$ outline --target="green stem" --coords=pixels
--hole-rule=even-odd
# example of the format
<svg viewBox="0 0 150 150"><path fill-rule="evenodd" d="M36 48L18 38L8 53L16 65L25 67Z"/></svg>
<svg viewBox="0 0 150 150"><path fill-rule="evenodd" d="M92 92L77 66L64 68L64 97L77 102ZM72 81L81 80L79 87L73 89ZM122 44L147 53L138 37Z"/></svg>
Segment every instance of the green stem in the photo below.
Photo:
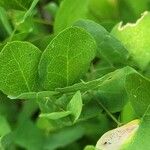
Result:
<svg viewBox="0 0 150 150"><path fill-rule="evenodd" d="M18 26L16 26L11 34L9 38L9 42L11 42L14 35L16 31Z"/></svg>
<svg viewBox="0 0 150 150"><path fill-rule="evenodd" d="M113 121L119 126L121 126L123 124L119 122L108 110L98 99L97 101L98 103L104 110Z"/></svg>
<svg viewBox="0 0 150 150"><path fill-rule="evenodd" d="M33 0L33 1L30 7L24 15L21 21L19 22L18 23L15 27L9 39L9 43L11 41L15 33L20 25L25 22L26 19L31 15L33 10L37 4L39 0Z"/></svg>

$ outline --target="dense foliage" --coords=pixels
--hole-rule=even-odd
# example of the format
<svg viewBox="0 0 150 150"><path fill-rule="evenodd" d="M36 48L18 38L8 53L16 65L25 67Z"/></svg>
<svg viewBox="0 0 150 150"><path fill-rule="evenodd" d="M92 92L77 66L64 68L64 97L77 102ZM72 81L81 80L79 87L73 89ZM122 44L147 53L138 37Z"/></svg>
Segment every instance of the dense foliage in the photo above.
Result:
<svg viewBox="0 0 150 150"><path fill-rule="evenodd" d="M150 150L150 58L150 0L0 0L0 150L96 150Z"/></svg>

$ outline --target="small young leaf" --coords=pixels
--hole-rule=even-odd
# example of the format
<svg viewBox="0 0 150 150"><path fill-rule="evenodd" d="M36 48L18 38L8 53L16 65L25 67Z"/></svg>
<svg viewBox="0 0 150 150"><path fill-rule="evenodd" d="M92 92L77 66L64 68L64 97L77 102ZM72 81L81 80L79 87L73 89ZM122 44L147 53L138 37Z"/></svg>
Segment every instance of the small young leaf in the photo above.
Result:
<svg viewBox="0 0 150 150"><path fill-rule="evenodd" d="M39 75L41 82L43 88L47 90L54 90L54 89L59 87L63 87L74 84L76 82L77 82L84 76L88 69L91 61L92 61L95 56L95 52L96 46L94 39L84 30L80 28L76 27L70 27L72 28L68 28L60 33L59 35L55 37L47 47L43 53L40 61L39 68Z"/></svg>
<svg viewBox="0 0 150 150"><path fill-rule="evenodd" d="M15 41L7 44L0 53L0 90L2 90L5 94L9 95L16 96L24 92L36 91L37 89L37 72L38 64L40 57L41 53L40 50L31 44L27 42L23 42Z"/></svg>
<svg viewBox="0 0 150 150"><path fill-rule="evenodd" d="M82 110L82 104L83 106L82 101L82 99L80 91L79 91L77 92L76 92L74 96L72 98L67 107L67 110L71 112L74 117L74 122L78 119L80 115Z"/></svg>
<svg viewBox="0 0 150 150"><path fill-rule="evenodd" d="M58 119L63 118L71 114L71 111L61 111L63 112L58 112L46 113L40 114L41 119L42 118L45 118L53 120L57 120Z"/></svg>

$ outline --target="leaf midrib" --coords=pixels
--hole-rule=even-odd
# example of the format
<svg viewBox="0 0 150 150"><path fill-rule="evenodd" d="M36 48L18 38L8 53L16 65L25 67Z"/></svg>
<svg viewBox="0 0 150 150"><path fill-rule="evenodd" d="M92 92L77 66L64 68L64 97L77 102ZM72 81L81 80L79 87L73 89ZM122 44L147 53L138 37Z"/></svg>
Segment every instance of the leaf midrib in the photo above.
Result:
<svg viewBox="0 0 150 150"><path fill-rule="evenodd" d="M14 59L18 66L23 78L26 86L29 92L31 91L31 90L28 84L26 77L25 78L24 73L21 67L14 54L12 50L11 51L12 55Z"/></svg>
<svg viewBox="0 0 150 150"><path fill-rule="evenodd" d="M68 45L67 48L67 54L66 58L67 60L66 73L66 81L67 79L66 83L68 87L69 83L69 74L68 76L69 70L69 66L68 68L69 64L69 56L68 56L70 44L71 40L71 37L72 35L70 30Z"/></svg>

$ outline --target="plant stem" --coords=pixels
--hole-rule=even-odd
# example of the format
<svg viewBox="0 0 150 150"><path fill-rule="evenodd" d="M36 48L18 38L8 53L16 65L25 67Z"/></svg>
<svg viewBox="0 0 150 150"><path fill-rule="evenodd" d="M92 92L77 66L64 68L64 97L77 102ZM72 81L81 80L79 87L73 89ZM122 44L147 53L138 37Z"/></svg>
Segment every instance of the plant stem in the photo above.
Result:
<svg viewBox="0 0 150 150"><path fill-rule="evenodd" d="M119 126L121 126L123 124L119 122L108 110L98 99L97 101L98 103L104 110L113 121Z"/></svg>
<svg viewBox="0 0 150 150"><path fill-rule="evenodd" d="M17 32L17 27L19 26L16 26L11 34L9 38L9 42L11 42L13 37L14 37L16 30Z"/></svg>

